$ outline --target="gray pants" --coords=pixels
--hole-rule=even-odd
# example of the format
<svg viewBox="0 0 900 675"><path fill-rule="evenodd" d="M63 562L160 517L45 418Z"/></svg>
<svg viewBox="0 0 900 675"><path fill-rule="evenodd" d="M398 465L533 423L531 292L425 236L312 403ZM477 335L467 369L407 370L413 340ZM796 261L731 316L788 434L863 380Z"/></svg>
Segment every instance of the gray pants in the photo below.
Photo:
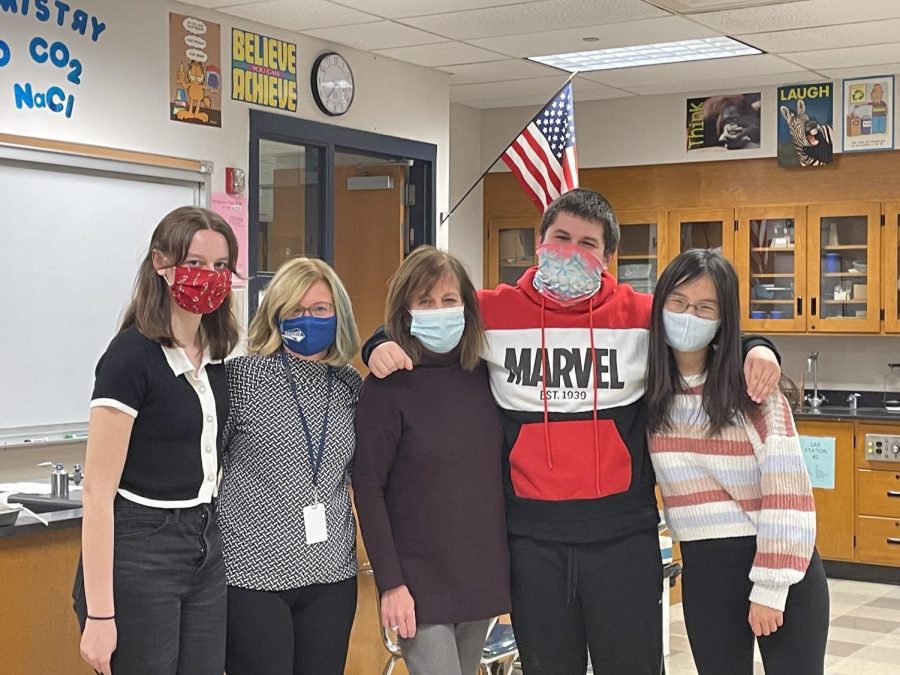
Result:
<svg viewBox="0 0 900 675"><path fill-rule="evenodd" d="M475 675L478 670L488 630L490 619L449 624L417 625L415 638L399 640L404 660L410 675Z"/></svg>

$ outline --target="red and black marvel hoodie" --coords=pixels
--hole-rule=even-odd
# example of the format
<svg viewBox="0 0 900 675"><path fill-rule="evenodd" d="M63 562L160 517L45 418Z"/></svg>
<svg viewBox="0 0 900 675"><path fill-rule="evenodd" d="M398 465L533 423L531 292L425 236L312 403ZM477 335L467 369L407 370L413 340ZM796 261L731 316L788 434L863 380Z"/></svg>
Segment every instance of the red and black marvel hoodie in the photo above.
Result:
<svg viewBox="0 0 900 675"><path fill-rule="evenodd" d="M509 534L551 541L575 543L597 542L657 527L658 515L654 491L655 479L647 449L647 418L644 400L649 337L648 328L652 296L638 293L604 272L600 291L591 298L565 308L539 293L532 284L537 268L530 268L514 287L505 285L478 294L486 331L486 353L492 389L502 417L505 437L504 478Z"/></svg>

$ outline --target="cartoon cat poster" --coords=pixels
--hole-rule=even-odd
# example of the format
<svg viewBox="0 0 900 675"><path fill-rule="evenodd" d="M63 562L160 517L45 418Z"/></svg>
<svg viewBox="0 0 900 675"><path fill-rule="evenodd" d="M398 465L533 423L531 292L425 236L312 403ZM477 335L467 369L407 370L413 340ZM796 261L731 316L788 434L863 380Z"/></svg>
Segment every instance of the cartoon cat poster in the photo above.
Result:
<svg viewBox="0 0 900 675"><path fill-rule="evenodd" d="M170 96L169 111L171 120L216 127L221 127L221 77L220 28L219 24L184 15L169 13L169 81Z"/></svg>

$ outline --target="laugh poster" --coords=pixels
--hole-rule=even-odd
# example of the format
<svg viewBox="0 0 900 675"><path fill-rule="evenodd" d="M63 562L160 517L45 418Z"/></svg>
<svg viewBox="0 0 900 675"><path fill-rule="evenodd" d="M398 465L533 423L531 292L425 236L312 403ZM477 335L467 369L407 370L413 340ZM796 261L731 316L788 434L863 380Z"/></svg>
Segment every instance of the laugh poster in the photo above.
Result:
<svg viewBox="0 0 900 675"><path fill-rule="evenodd" d="M221 128L221 79L220 28L219 24L184 15L169 13L169 107L171 120Z"/></svg>
<svg viewBox="0 0 900 675"><path fill-rule="evenodd" d="M777 152L779 166L788 167L807 167L829 165L833 162L833 83L824 83L779 87L777 91L778 123L777 137L778 141Z"/></svg>

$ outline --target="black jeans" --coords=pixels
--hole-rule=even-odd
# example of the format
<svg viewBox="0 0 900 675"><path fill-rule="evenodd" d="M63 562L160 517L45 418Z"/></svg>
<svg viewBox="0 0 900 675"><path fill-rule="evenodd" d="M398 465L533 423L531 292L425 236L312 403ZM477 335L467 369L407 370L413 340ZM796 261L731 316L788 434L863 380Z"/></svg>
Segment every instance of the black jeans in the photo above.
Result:
<svg viewBox="0 0 900 675"><path fill-rule="evenodd" d="M118 641L111 662L112 672L121 675L222 675L224 670L227 602L221 534L211 504L184 509L165 509L146 507L116 496L113 583ZM86 621L87 609L84 593L82 567L79 563L73 595L75 611L83 631Z"/></svg>
<svg viewBox="0 0 900 675"><path fill-rule="evenodd" d="M683 608L686 628L697 670L702 675L753 675L754 639L758 643L766 675L821 675L824 671L824 662L829 620L829 594L824 569L818 553L814 552L804 579L790 587L783 616L784 624L772 635L755 638L748 621L750 593L752 586L749 576L756 551L756 536L685 542L681 544L683 563Z"/></svg>
<svg viewBox="0 0 900 675"><path fill-rule="evenodd" d="M657 530L653 529L613 540L586 544L570 544L541 541L523 537L511 537L510 544L512 591L512 623L525 675L569 675L586 672L588 649L596 671L608 675L660 675L662 664L662 567Z"/></svg>
<svg viewBox="0 0 900 675"><path fill-rule="evenodd" d="M343 675L351 631L357 603L357 579L355 577L339 582L313 585L282 591L261 591L228 586L228 633L226 667L228 675Z"/></svg>

